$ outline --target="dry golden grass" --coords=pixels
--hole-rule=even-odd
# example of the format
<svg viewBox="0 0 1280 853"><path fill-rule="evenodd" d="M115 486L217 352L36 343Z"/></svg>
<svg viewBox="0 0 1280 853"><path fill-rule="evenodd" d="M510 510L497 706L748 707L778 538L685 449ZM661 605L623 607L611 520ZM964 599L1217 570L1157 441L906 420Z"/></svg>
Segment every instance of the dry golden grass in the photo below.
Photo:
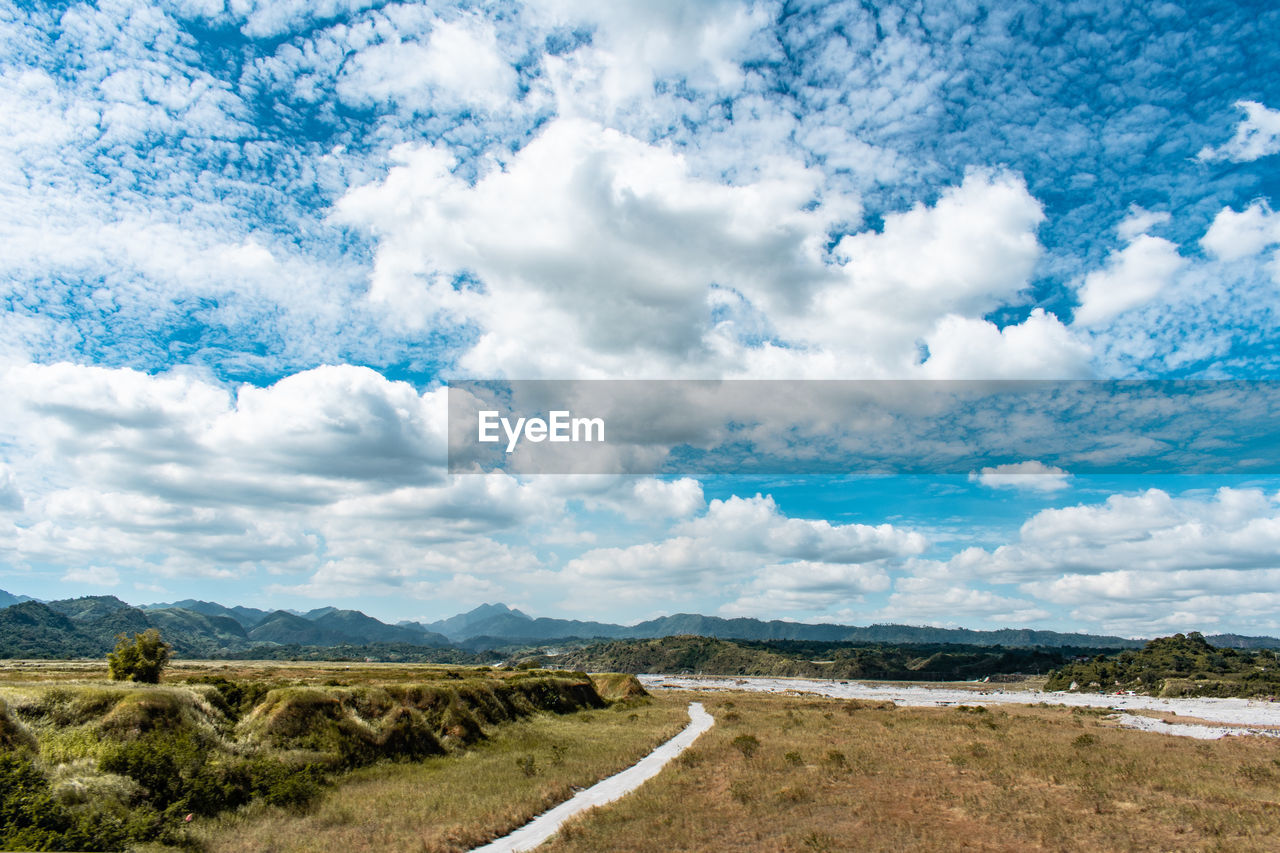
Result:
<svg viewBox="0 0 1280 853"><path fill-rule="evenodd" d="M468 676L481 672L492 678L520 677L528 672L443 664L361 662L177 660L163 672L162 683L181 682L208 676L217 676L232 680L271 682L294 685L311 684L338 684L353 686L411 683ZM108 681L108 671L104 660L0 660L0 684L34 684L47 685L53 682Z"/></svg>
<svg viewBox="0 0 1280 853"><path fill-rule="evenodd" d="M495 728L490 738L460 754L429 759L419 763L379 765L352 772L303 815L254 806L192 828L193 839L210 851L463 851L509 832L548 808L570 797L576 787L585 787L632 764L687 724L686 701L666 696L643 704L620 704L611 708L561 716L544 714Z"/></svg>
<svg viewBox="0 0 1280 853"><path fill-rule="evenodd" d="M1109 727L1097 713L1060 708L1011 706L992 710L884 708L873 703L750 694L720 694L703 698L718 724L660 775L624 800L576 819L543 849L550 853L573 851L874 850L1105 851L1274 851L1280 847L1280 740L1257 738L1204 742Z"/></svg>

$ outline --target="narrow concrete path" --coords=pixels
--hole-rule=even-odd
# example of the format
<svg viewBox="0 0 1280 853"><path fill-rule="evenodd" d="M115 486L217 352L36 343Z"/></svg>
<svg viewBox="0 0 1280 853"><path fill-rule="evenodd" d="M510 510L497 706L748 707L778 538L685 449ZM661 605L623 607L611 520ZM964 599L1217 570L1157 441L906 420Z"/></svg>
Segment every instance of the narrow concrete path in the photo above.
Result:
<svg viewBox="0 0 1280 853"><path fill-rule="evenodd" d="M631 767L601 781L541 815L511 834L476 849L472 853L513 853L535 849L557 832L563 823L573 816L588 809L615 801L638 788L646 781L659 773L666 764L694 743L694 741L713 726L715 720L697 701L689 705L690 724L678 734L658 747Z"/></svg>

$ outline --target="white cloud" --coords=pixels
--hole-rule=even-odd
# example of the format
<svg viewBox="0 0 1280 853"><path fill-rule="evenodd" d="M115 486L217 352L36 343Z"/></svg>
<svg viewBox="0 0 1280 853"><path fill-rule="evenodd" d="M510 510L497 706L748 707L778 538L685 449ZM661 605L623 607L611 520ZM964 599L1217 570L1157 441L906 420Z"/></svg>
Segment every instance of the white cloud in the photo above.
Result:
<svg viewBox="0 0 1280 853"><path fill-rule="evenodd" d="M0 460L0 512L18 510L22 509L24 505L24 500L15 480L12 472L4 462Z"/></svg>
<svg viewBox="0 0 1280 853"><path fill-rule="evenodd" d="M821 274L822 235L834 214L823 206L807 209L818 193L819 173L782 161L772 178L739 188L693 179L680 155L586 122L558 119L519 152L507 167L493 170L472 186L450 175L451 157L439 149L400 149L398 165L383 182L351 192L337 207L341 221L367 226L380 239L370 296L418 322L467 319L480 323L483 333L461 365L475 375L511 374L516 363L527 373L571 376L680 375L685 363L706 364L712 285L731 286L767 310L777 303L801 301ZM467 270L480 277L485 293L454 289L452 276Z"/></svg>
<svg viewBox="0 0 1280 853"><path fill-rule="evenodd" d="M1033 600L1011 597L989 590L957 585L947 585L944 579L905 577L897 580L887 603L872 616L876 621L954 627L969 627L983 623L1004 627L1020 627L1048 618L1051 613Z"/></svg>
<svg viewBox="0 0 1280 853"><path fill-rule="evenodd" d="M1200 241L1201 245L1218 259L1229 262L1256 255L1269 247L1280 243L1280 215L1273 213L1266 202L1259 200L1238 213L1230 208L1223 208L1215 217L1210 227Z"/></svg>
<svg viewBox="0 0 1280 853"><path fill-rule="evenodd" d="M1179 254L1176 245L1167 240L1144 233L1135 233L1138 228L1145 228L1159 221L1144 213L1127 219L1119 228L1122 235L1129 235L1129 244L1109 257L1105 269L1088 273L1079 289L1080 306L1075 310L1074 323L1084 327L1097 327L1125 312L1151 302L1165 290L1187 263Z"/></svg>
<svg viewBox="0 0 1280 853"><path fill-rule="evenodd" d="M118 585L120 580L117 570L111 567L95 566L90 566L79 569L73 569L67 572L62 578L63 582L93 586L105 586L109 587Z"/></svg>
<svg viewBox="0 0 1280 853"><path fill-rule="evenodd" d="M1234 104L1246 114L1236 126L1233 138L1217 148L1207 146L1198 153L1199 159L1207 161L1228 160L1235 162L1247 162L1280 152L1280 110L1270 109L1258 102L1241 100Z"/></svg>
<svg viewBox="0 0 1280 853"><path fill-rule="evenodd" d="M767 565L758 571L745 585L737 598L721 606L718 611L724 616L750 616L766 619L775 619L782 615L796 617L804 615L829 614L861 601L866 594L885 592L890 588L890 578L883 561L864 563L835 563L801 560L792 562Z"/></svg>
<svg viewBox="0 0 1280 853"><path fill-rule="evenodd" d="M266 388L245 386L233 392L190 374L150 375L130 370L60 364L13 367L0 375L0 389L8 402L0 426L10 445L22 449L4 471L26 500L0 535L0 550L11 564L80 567L107 558L120 569L147 575L232 578L260 571L284 574L314 572L313 589L352 589L360 577L374 586L429 584L460 574L516 576L538 563L527 551L498 543L495 534L558 518L564 501L500 475L444 478L444 391L419 393L406 383L389 381L367 368L323 367L290 376Z"/></svg>
<svg viewBox="0 0 1280 853"><path fill-rule="evenodd" d="M377 0L230 0L226 4L227 11L243 22L243 29L246 34L258 38L278 36L317 20L331 19L345 13L377 5ZM193 10L203 11L207 14L215 13L215 6L208 0L184 0L188 5L195 4ZM216 11L222 11L220 3Z"/></svg>
<svg viewBox="0 0 1280 853"><path fill-rule="evenodd" d="M886 561L922 552L928 544L922 535L889 525L833 524L826 521L785 517L771 497L712 500L704 515L675 525L664 540L623 547L593 549L568 562L556 577L575 593L566 606L586 610L617 599L647 605L673 605L693 594L732 593L736 597L722 609L727 613L752 613L771 616L832 611L860 598L864 593L887 589ZM763 605L769 600L777 605L771 610Z"/></svg>
<svg viewBox="0 0 1280 853"><path fill-rule="evenodd" d="M1101 504L1089 504L1039 511L1022 525L1018 541L991 549L968 548L943 563L922 565L915 573L923 585L945 579L1020 584L1020 589L1048 608L1070 607L1073 618L1109 631L1138 635L1164 626L1185 630L1228 622L1254 624L1260 631L1278 623L1274 616L1252 603L1245 612L1231 612L1245 596L1273 588L1280 579L1280 496L1253 489L1221 488L1212 494L1176 497L1156 488L1132 495L1113 495Z"/></svg>
<svg viewBox="0 0 1280 853"><path fill-rule="evenodd" d="M1019 375L1081 375L1089 350L1052 316L1037 309L1023 323L999 329L981 317L1025 291L1040 248L1034 232L1044 215L1020 178L975 170L933 204L886 216L883 230L845 236L830 254L825 247L830 229L857 216L856 199L822 194L822 173L789 160L774 161L768 177L734 186L695 178L682 155L582 120L553 121L517 155L470 184L452 175L453 159L440 148L401 148L387 179L351 192L337 206L336 221L366 227L379 241L369 295L408 326L468 322L480 329L474 345L458 362L471 375L574 376L700 376L837 377ZM923 369L918 365L921 340L937 353ZM462 272L479 279L480 287L456 286Z"/></svg>
<svg viewBox="0 0 1280 853"><path fill-rule="evenodd" d="M589 508L606 508L634 520L661 520L689 518L706 507L702 485L698 480L687 477L671 480L651 478L622 478L590 476L583 478L569 478L569 482L557 483L557 492L563 495L581 497ZM556 481L565 479L557 476Z"/></svg>
<svg viewBox="0 0 1280 853"><path fill-rule="evenodd" d="M926 338L929 356L922 366L922 373L929 378L946 379L1042 378L1055 379L1086 377L1091 375L1090 362L1092 353L1088 344L1081 340L1054 315L1036 307L1023 322L999 328L989 321L951 315L941 318Z"/></svg>
<svg viewBox="0 0 1280 853"><path fill-rule="evenodd" d="M408 30L397 28L386 34L386 38L357 51L349 59L336 87L338 95L349 102L382 105L393 102L411 110L424 111L437 110L450 103L475 105L493 111L511 102L516 93L516 72L501 52L492 24L478 17L465 17L455 21L435 20L429 22L429 35L422 36L423 22L410 20ZM389 8L385 14L395 16L394 23L400 24L408 11Z"/></svg>
<svg viewBox="0 0 1280 853"><path fill-rule="evenodd" d="M1068 486L1069 473L1054 466L1049 466L1035 460L983 468L980 472L970 473L969 480L990 488L1012 488L1020 490L1047 492L1058 491Z"/></svg>
<svg viewBox="0 0 1280 853"><path fill-rule="evenodd" d="M1122 241L1130 242L1142 235L1149 233L1153 227L1170 223L1172 219L1172 215L1165 211L1149 211L1134 204L1130 209L1125 219L1121 221L1116 230Z"/></svg>
<svg viewBox="0 0 1280 853"><path fill-rule="evenodd" d="M945 339L948 317L977 318L1018 295L1026 286L1040 250L1034 231L1044 217L1040 204L1029 195L1022 180L1007 174L970 171L960 186L948 188L932 208L919 204L905 212L885 216L883 230L845 236L836 247L840 277L825 284L805 310L774 320L783 336L832 353L845 367L845 376L909 375L918 357L918 343L942 326Z"/></svg>
<svg viewBox="0 0 1280 853"><path fill-rule="evenodd" d="M582 115L585 108L596 114L609 115L629 101L652 97L657 80L675 80L696 89L724 90L738 87L743 77L741 62L754 33L769 21L764 9L732 0L711 0L695 3L665 0L642 3L599 3L588 0L536 0L528 5L544 25L592 28L592 42L564 57L543 57L557 96L559 115Z"/></svg>

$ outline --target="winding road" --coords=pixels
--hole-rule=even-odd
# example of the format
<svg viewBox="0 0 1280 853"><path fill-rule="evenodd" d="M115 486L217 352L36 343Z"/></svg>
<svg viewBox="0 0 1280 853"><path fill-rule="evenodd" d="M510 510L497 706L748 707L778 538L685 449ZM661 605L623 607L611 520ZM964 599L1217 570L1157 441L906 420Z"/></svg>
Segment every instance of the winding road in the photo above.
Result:
<svg viewBox="0 0 1280 853"><path fill-rule="evenodd" d="M636 789L659 772L669 762L690 746L715 724L714 718L706 711L701 703L694 702L689 705L690 723L679 733L655 749L634 765L587 788L508 835L475 849L473 853L511 853L534 849L556 833L568 819L588 809L615 801Z"/></svg>

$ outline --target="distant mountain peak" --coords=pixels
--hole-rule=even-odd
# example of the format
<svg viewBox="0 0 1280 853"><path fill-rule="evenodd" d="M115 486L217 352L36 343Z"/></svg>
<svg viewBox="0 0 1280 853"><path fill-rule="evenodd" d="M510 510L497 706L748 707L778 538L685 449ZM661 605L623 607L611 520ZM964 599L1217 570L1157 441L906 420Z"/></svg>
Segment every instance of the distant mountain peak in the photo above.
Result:
<svg viewBox="0 0 1280 853"><path fill-rule="evenodd" d="M6 607L23 602L36 600L29 596L13 594L1 589L0 590L0 608Z"/></svg>
<svg viewBox="0 0 1280 853"><path fill-rule="evenodd" d="M532 617L517 609L511 608L502 603L497 603L489 604L482 604L463 615L468 617L489 618L496 615L510 615L527 620L533 621Z"/></svg>

